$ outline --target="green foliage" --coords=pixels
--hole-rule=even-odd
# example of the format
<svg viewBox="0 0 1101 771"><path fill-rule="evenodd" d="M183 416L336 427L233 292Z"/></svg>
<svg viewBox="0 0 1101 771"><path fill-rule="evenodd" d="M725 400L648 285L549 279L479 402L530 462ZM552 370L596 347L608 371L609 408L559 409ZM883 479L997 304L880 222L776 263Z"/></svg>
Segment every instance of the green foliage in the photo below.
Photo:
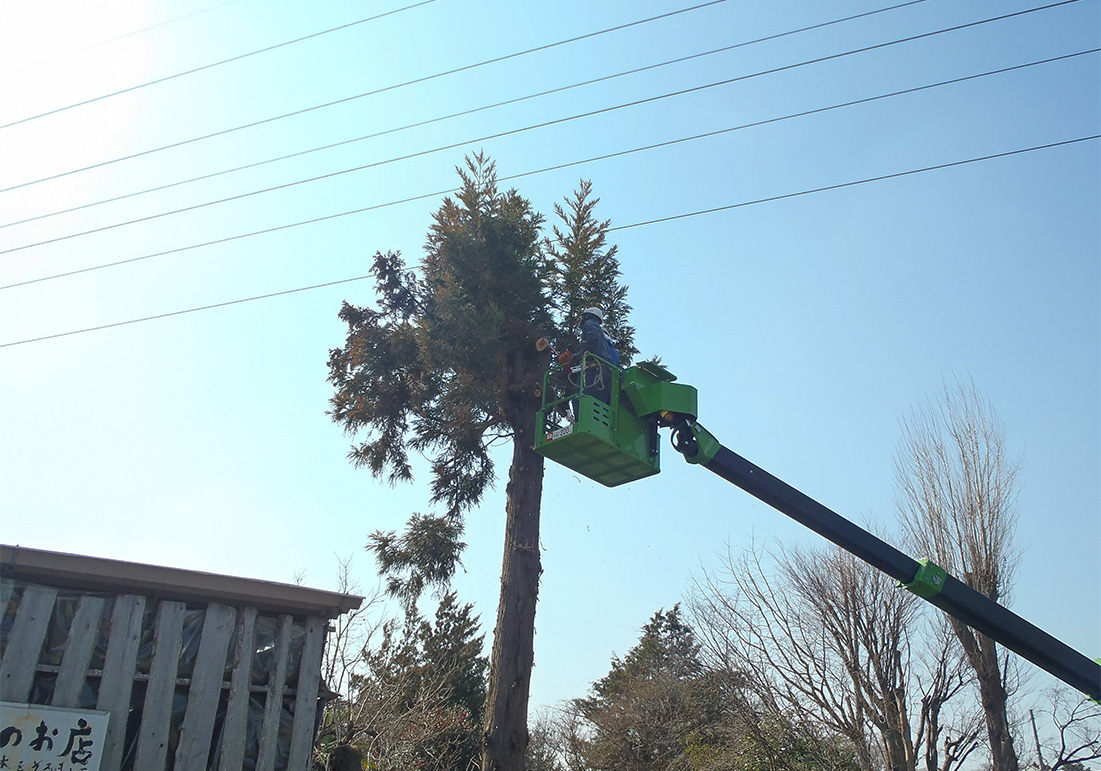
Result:
<svg viewBox="0 0 1101 771"><path fill-rule="evenodd" d="M628 653L624 659L613 657L610 673L593 685L593 691L598 697L607 698L620 692L632 681L667 676L677 680L690 680L700 675L704 668L699 658L700 646L696 641L694 630L682 619L679 603L667 612L658 611L642 629L640 640Z"/></svg>
<svg viewBox="0 0 1101 771"><path fill-rule="evenodd" d="M411 613L402 622L392 621L382 627L382 638L376 647L364 647L360 663L347 685L349 693L328 710L325 718L340 741L357 749L367 767L379 771L396 771L413 768L447 771L475 768L480 751L480 727L486 690L487 661L482 653L484 639L470 604L459 604L453 592L442 597L432 621Z"/></svg>
<svg viewBox="0 0 1101 771"><path fill-rule="evenodd" d="M592 196L592 183L582 179L572 197L564 199L565 206L555 203L555 212L565 227L552 226L553 239L545 240L545 264L553 306L561 323L560 335L557 340L560 348L574 347L578 342L575 328L583 308L598 307L605 311L604 328L618 343L617 347L625 365L639 352L634 346L635 329L627 321L631 307L626 301L628 287L622 283L616 245L607 246L607 235L611 220L596 220L595 209L600 199Z"/></svg>
<svg viewBox="0 0 1101 771"><path fill-rule="evenodd" d="M844 740L755 698L747 689L747 679L738 673L706 664L695 633L676 606L669 611L658 611L644 627L638 643L622 659L614 657L608 674L593 684L589 697L571 703L580 720L559 747L561 756L577 755L581 760L570 769L613 769L631 771L859 771L851 746Z"/></svg>
<svg viewBox="0 0 1101 771"><path fill-rule="evenodd" d="M623 659L613 658L611 672L592 686L592 695L575 703L593 729L582 752L591 768L613 768L640 771L691 768L691 758L688 752L688 737L701 734L717 717L712 683L704 676L694 632L683 620L678 605L668 612L658 611L644 627L640 640Z"/></svg>
<svg viewBox="0 0 1101 771"><path fill-rule="evenodd" d="M560 324L574 325L574 301L605 307L615 330L628 342L622 353L629 356L632 331L626 324L626 287L620 287L614 247L605 248L607 224L593 221L588 182L575 196L574 218L550 241L541 236L542 217L514 190L500 192L493 162L479 153L458 170L462 188L436 211L419 267L409 270L398 253L376 253L373 268L378 299L374 309L344 303L339 316L349 326L345 346L329 351L329 380L335 388L329 416L360 440L348 454L353 463L392 483L412 480L411 452L428 459L431 470L431 503L443 507L441 514L411 516L404 535L376 531L367 548L375 553L390 594L399 598L410 616L425 588L445 589L462 552L463 516L479 502L496 477L490 447L499 440L513 441L506 506L506 545L498 628L517 633L522 643L496 647L484 737L485 765L514 767L526 747L527 690L515 684L530 682L535 601L539 574L538 532L544 458L533 451L531 438L550 352L536 349L539 337L564 338ZM578 293L579 286L591 289L587 296Z"/></svg>
<svg viewBox="0 0 1101 771"><path fill-rule="evenodd" d="M494 473L487 446L491 438L513 435L522 415L506 408L534 361L515 363L515 359L536 359L530 341L551 323L539 282L538 240L541 217L514 191L498 193L493 164L480 155L459 172L464 185L456 201L448 198L435 216L418 277L395 253L376 254L372 270L378 291L378 310L344 304L339 315L349 326L346 346L330 351L329 378L336 388L329 415L351 435L363 430L369 435L350 454L352 462L394 482L412 479L409 449L429 455L432 463L432 502L444 504L447 516L454 519L479 502Z"/></svg>
<svg viewBox="0 0 1101 771"><path fill-rule="evenodd" d="M442 586L448 583L460 561L459 556L465 544L459 540L461 529L456 520L446 517L435 517L413 513L407 524L405 534L399 537L396 533L377 531L371 534L369 548L375 553L380 573L387 576L387 592L401 601L407 613L412 612L418 599L426 586Z"/></svg>
<svg viewBox="0 0 1101 771"><path fill-rule="evenodd" d="M422 620L417 631L422 668L437 674L444 673L444 682L451 702L464 708L470 716L474 725L480 725L485 699L487 662L482 653L485 635L479 634L478 618L472 615L473 605L458 605L456 595L452 592L445 595L436 611L434 624Z"/></svg>
<svg viewBox="0 0 1101 771"><path fill-rule="evenodd" d="M338 316L349 326L345 346L330 350L328 379L334 387L329 415L358 441L348 453L352 463L393 484L413 479L412 452L429 459L431 503L443 507L440 515L413 515L404 534L374 532L368 548L375 553L391 594L409 607L429 587L441 590L448 584L462 550L463 515L478 503L496 478L490 446L508 438L528 445L538 403L537 393L550 354L538 352L533 343L541 336L564 339L583 304L606 307L610 329L624 341L623 354L632 353L633 329L626 324L626 287L621 285L615 246L606 246L607 223L594 220L590 183L584 182L566 208L555 207L565 224L550 240L541 236L543 217L514 190L499 191L494 163L478 153L458 169L462 189L435 212L421 262L414 270L395 252L376 253L371 271L377 285L374 308L344 303Z"/></svg>

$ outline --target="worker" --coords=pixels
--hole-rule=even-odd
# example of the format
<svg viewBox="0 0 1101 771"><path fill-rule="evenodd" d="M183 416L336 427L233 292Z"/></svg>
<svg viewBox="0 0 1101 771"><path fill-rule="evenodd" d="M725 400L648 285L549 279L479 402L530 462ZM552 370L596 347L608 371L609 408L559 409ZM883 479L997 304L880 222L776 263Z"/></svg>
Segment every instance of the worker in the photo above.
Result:
<svg viewBox="0 0 1101 771"><path fill-rule="evenodd" d="M546 383L552 394L583 394L595 397L606 404L610 404L612 373L608 363L618 368L620 364L620 358L614 342L602 328L603 313L599 308L589 307L582 311L580 321L581 341L576 352L567 348L560 353L555 351L552 344L544 338L537 341L537 348L541 351L549 349L556 353L558 362L563 368L554 372ZM578 419L579 400L575 397L569 400L569 408L564 400L558 403L556 409L560 417L573 421ZM586 359L586 354L593 354Z"/></svg>
<svg viewBox="0 0 1101 771"><path fill-rule="evenodd" d="M592 353L607 361L611 361L613 357L614 345L613 341L605 332L602 326L603 320L603 313L599 308L589 307L582 311L580 324L581 330L581 344L576 355L578 359L586 353Z"/></svg>
<svg viewBox="0 0 1101 771"><path fill-rule="evenodd" d="M584 381L584 393L592 396L606 403L610 403L611 383L611 373L607 365L592 359L584 362L585 353L591 353L603 360L618 365L619 358L612 339L607 335L602 326L604 313L598 308L590 307L583 310L581 316L581 343L573 358L576 364L585 366Z"/></svg>

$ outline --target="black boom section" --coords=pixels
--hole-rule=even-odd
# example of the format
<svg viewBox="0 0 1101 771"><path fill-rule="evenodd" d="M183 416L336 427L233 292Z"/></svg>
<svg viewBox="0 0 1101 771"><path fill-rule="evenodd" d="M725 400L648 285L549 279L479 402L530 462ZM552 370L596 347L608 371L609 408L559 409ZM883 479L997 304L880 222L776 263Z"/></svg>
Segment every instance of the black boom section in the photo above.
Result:
<svg viewBox="0 0 1101 771"><path fill-rule="evenodd" d="M708 469L905 585L914 581L922 564L725 447L720 447L710 460L702 463ZM1101 666L994 601L951 576L945 576L939 591L926 599L949 614L1008 648L1094 700L1101 701Z"/></svg>

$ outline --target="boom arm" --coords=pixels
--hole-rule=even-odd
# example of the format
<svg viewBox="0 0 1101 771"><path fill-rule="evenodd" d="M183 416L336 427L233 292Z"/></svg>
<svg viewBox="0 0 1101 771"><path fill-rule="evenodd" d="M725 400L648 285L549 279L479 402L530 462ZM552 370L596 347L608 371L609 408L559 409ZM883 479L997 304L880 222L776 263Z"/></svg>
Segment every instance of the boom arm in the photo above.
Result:
<svg viewBox="0 0 1101 771"><path fill-rule="evenodd" d="M674 428L674 446L691 463L697 463L826 538L833 543L897 580L904 586L952 616L993 639L1093 699L1101 702L1101 666L989 598L926 561L917 561L723 446L697 424L682 419Z"/></svg>
<svg viewBox="0 0 1101 771"><path fill-rule="evenodd" d="M582 373L572 382L561 367L549 370L542 385L543 405L537 417L534 451L607 486L615 486L660 473L658 426L672 426L674 446L690 463L702 465L898 581L900 585L1020 655L1096 701L1101 701L1101 659L1094 662L926 560L915 560L728 449L697 423L697 392L694 387L674 382L677 378L657 363L647 362L623 370L588 354L572 371ZM588 372L612 379L607 402L587 392Z"/></svg>

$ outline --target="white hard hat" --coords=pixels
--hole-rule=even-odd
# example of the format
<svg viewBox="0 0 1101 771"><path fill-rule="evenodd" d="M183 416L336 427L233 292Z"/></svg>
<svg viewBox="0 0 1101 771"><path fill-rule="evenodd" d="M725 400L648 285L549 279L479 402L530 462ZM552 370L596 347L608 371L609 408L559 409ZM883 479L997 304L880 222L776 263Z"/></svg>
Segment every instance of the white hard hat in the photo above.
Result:
<svg viewBox="0 0 1101 771"><path fill-rule="evenodd" d="M596 317L599 322L603 323L603 312L598 308L594 307L585 308L582 312L582 318L586 315L592 315Z"/></svg>

